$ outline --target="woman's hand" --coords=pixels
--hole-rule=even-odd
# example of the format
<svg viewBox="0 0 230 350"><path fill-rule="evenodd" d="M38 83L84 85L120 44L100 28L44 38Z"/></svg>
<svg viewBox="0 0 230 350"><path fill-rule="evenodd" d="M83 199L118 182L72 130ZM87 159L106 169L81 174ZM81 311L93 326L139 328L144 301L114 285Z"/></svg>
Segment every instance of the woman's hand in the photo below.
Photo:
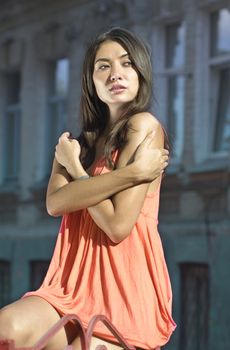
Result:
<svg viewBox="0 0 230 350"><path fill-rule="evenodd" d="M168 150L164 149L158 149L154 148L153 143L155 132L153 132L148 134L138 147L135 153L133 160L144 179L148 182L152 181L156 178L163 173L168 164L169 154Z"/></svg>
<svg viewBox="0 0 230 350"><path fill-rule="evenodd" d="M69 132L65 132L60 136L59 141L56 147L55 156L55 157L59 164L66 168L66 169L70 176L74 179L83 175L85 175L85 172L82 166L79 158L80 156L81 148L79 143L76 139L72 139L70 138L70 134Z"/></svg>

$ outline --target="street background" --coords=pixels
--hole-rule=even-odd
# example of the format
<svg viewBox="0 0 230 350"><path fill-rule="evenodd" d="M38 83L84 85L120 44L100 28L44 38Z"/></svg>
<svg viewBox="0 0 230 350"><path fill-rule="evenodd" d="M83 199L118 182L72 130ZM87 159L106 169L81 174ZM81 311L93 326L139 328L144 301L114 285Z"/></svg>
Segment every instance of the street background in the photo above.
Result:
<svg viewBox="0 0 230 350"><path fill-rule="evenodd" d="M80 80L82 60L88 43L97 34L114 26L121 26L133 31L147 41L152 53L154 88L153 113L162 123L169 134L171 149L170 163L162 185L159 226L174 293L173 314L178 326L165 350L230 350L230 193L229 184L230 162L230 1L224 0L125 0L78 0L7 0L0 0L0 307L22 296L26 291L35 289L40 285L49 264L61 219L48 217L45 207L45 193L54 153L54 147L62 131L69 130L76 136L80 132L79 113Z"/></svg>

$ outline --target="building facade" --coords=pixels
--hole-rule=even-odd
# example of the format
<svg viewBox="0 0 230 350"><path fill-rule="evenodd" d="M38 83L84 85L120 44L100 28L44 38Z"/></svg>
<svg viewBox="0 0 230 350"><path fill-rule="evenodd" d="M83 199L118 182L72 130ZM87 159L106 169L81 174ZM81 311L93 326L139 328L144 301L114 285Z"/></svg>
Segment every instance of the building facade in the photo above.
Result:
<svg viewBox="0 0 230 350"><path fill-rule="evenodd" d="M230 293L230 195L229 184L230 162L230 1L226 0L125 0L64 0L35 0L3 1L1 3L0 22L0 307L18 298L28 290L36 289L40 284L49 264L61 219L48 217L45 207L45 194L56 142L62 130L70 130L75 136L80 132L79 109L80 85L82 59L87 45L95 34L114 26L122 26L135 32L144 38L151 47L154 72L154 98L151 111L161 120L169 135L171 147L171 159L162 188L160 215L160 229L174 292L174 317L178 326L165 350L227 350L230 346L230 314L227 300Z"/></svg>

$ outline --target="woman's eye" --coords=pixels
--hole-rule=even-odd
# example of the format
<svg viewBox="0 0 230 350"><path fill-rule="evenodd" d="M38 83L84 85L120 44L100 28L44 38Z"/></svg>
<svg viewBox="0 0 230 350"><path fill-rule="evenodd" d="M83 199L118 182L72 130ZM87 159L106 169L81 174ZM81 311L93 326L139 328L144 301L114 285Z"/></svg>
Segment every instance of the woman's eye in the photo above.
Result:
<svg viewBox="0 0 230 350"><path fill-rule="evenodd" d="M109 66L109 65L104 64L102 65L101 65L97 68L100 70L104 70L110 67Z"/></svg>
<svg viewBox="0 0 230 350"><path fill-rule="evenodd" d="M126 67L132 66L132 62L130 61L126 61L122 64Z"/></svg>

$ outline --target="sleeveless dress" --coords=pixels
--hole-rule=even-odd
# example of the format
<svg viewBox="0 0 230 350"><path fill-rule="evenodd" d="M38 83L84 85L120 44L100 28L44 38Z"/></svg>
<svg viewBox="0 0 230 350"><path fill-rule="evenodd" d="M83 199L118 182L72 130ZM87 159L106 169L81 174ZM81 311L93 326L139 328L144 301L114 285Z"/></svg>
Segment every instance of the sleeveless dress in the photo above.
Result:
<svg viewBox="0 0 230 350"><path fill-rule="evenodd" d="M39 290L26 293L23 297L34 295L44 298L62 315L69 314L77 314L86 328L89 321L95 314L103 314L111 321L129 343L137 347L148 349L154 349L167 343L176 325L171 316L172 300L172 291L161 242L157 227L160 189L154 193L148 194L136 223L128 237L118 244L113 243L105 233L96 225L86 209L80 210L63 216L53 256L46 276ZM115 338L100 321L95 327L94 335L106 340L116 342ZM108 172L103 158L97 162L93 172L93 177Z"/></svg>

